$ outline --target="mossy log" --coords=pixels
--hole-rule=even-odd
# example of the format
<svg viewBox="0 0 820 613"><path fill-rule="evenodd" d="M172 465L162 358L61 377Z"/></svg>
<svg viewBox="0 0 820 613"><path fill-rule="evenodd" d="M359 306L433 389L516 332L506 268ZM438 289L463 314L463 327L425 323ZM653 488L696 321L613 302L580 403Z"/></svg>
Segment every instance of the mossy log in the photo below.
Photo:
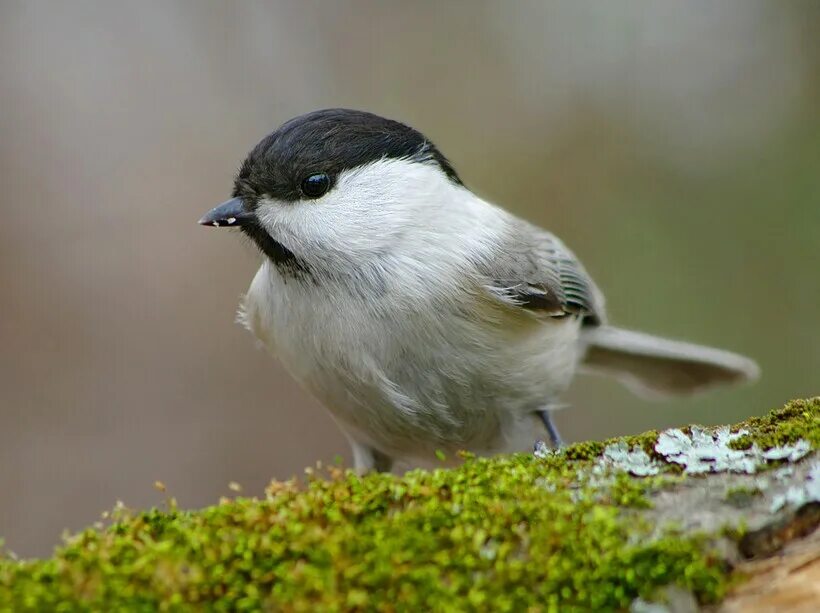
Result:
<svg viewBox="0 0 820 613"><path fill-rule="evenodd" d="M302 481L272 482L262 499L238 497L198 511L181 511L170 498L166 509L137 512L118 506L106 526L97 526L69 538L50 559L18 561L7 555L0 559L0 611L282 610L287 611L364 610L403 611L561 611L586 610L679 611L704 609L733 611L820 610L820 479L820 398L794 401L766 416L725 428L689 427L600 442L584 442L564 449L484 459L467 457L459 468L360 476L336 466L309 471Z"/></svg>

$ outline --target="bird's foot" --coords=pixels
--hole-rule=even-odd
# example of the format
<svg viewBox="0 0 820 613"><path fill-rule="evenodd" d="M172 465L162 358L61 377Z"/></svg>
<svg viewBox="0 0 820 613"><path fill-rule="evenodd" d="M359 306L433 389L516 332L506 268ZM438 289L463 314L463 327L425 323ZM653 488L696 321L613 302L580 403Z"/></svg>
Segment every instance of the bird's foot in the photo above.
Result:
<svg viewBox="0 0 820 613"><path fill-rule="evenodd" d="M549 437L551 446L555 449L557 449L564 446L564 443L556 427L553 422L552 417L551 410L547 409L544 409L537 412L543 423Z"/></svg>

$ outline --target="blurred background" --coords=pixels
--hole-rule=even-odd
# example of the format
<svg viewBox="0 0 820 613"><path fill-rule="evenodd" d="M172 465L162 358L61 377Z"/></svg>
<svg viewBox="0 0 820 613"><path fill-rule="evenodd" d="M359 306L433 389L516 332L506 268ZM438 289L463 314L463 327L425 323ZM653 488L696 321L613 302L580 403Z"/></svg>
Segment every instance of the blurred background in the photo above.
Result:
<svg viewBox="0 0 820 613"><path fill-rule="evenodd" d="M460 1L110 2L0 0L0 534L8 548L23 556L47 555L63 530L86 527L118 499L135 508L160 504L164 498L151 485L161 479L184 508L212 504L236 481L253 496L273 477L288 478L320 459L349 458L347 444L325 413L233 322L236 305L258 266L257 252L235 235L200 228L198 216L229 195L233 175L246 152L260 137L294 115L329 105L360 108L405 121L436 141L474 191L557 233L576 251L607 294L611 319L619 324L744 352L760 361L764 378L752 387L659 404L644 402L609 380L579 378L558 423L568 440L607 436L692 422L729 423L820 391L820 2L705 1L543 2Z"/></svg>

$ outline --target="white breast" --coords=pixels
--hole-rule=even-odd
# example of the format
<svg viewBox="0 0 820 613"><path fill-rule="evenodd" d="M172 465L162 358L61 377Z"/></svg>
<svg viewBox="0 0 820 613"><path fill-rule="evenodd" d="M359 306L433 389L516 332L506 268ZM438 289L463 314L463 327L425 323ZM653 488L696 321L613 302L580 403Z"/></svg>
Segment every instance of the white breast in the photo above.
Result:
<svg viewBox="0 0 820 613"><path fill-rule="evenodd" d="M436 448L451 452L464 448L482 454L529 446L538 437L528 416L568 386L576 366L577 319L543 321L474 291L460 291L461 299L445 298L443 293L431 292L426 304L415 295L402 300L396 287L381 288L391 296L374 294L367 300L339 284L284 279L274 266L266 262L259 270L244 301L242 321L304 387L325 405L350 436L396 457L418 458L431 457Z"/></svg>

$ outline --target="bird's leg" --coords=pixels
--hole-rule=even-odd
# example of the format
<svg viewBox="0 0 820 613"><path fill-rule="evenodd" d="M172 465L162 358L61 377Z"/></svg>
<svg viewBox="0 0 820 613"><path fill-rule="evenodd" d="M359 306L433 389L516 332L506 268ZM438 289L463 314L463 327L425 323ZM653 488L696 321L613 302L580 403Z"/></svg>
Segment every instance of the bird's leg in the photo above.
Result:
<svg viewBox="0 0 820 613"><path fill-rule="evenodd" d="M379 451L374 449L372 452L374 462L373 465L373 469L377 472L390 473L394 463L394 459Z"/></svg>
<svg viewBox="0 0 820 613"><path fill-rule="evenodd" d="M372 471L381 472L390 472L393 464L393 459L380 451L349 438L352 450L353 456L354 469L360 474L365 474Z"/></svg>
<svg viewBox="0 0 820 613"><path fill-rule="evenodd" d="M543 410L536 411L543 423L550 439L551 446L556 449L564 446L563 441L552 419L552 411L549 409L541 409Z"/></svg>

